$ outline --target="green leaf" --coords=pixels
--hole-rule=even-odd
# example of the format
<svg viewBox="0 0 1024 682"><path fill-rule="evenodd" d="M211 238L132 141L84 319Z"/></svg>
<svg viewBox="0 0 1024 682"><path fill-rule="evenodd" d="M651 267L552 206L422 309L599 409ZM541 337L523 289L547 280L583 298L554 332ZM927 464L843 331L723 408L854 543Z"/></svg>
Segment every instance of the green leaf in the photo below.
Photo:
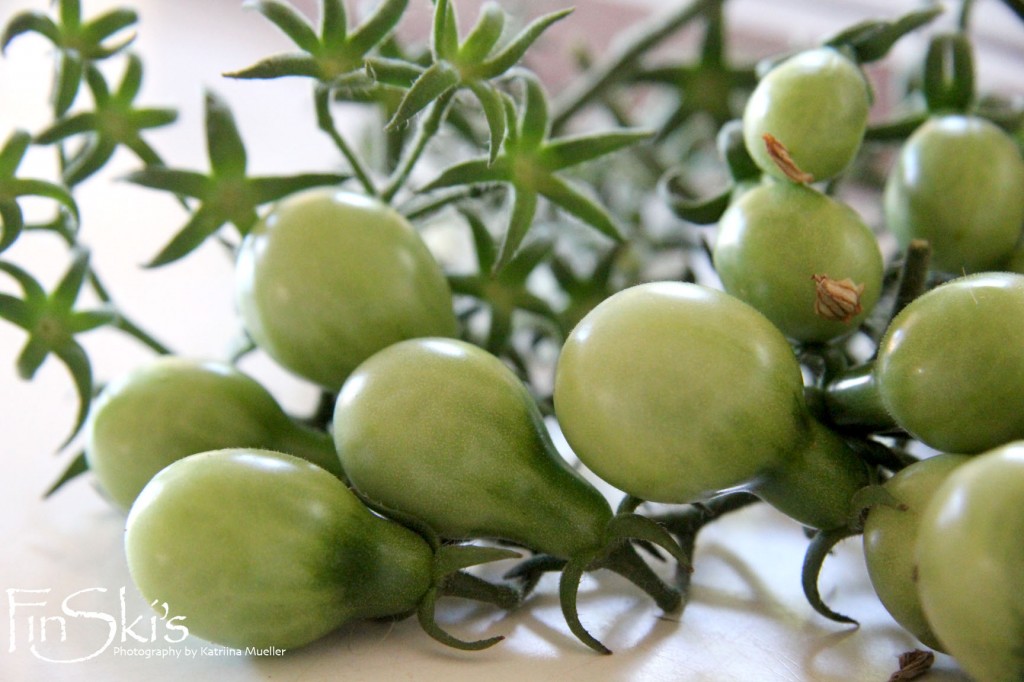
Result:
<svg viewBox="0 0 1024 682"><path fill-rule="evenodd" d="M19 376L26 381L31 380L49 354L50 349L46 342L35 336L30 336L24 347L22 348L16 361L16 365Z"/></svg>
<svg viewBox="0 0 1024 682"><path fill-rule="evenodd" d="M559 598L563 616L571 632L582 642L595 651L601 654L611 654L612 652L586 630L579 617L577 602L577 597L582 577L591 561L595 558L596 554L587 554L570 559L563 569L559 584Z"/></svg>
<svg viewBox="0 0 1024 682"><path fill-rule="evenodd" d="M422 188L424 192L440 188L453 186L493 182L511 182L511 175L503 156L496 163L491 164L488 159L474 159L456 164L444 170L441 175Z"/></svg>
<svg viewBox="0 0 1024 682"><path fill-rule="evenodd" d="M108 306L100 309L77 312L73 313L67 321L67 327L69 332L73 334L83 333L104 326L115 323L119 317L114 308Z"/></svg>
<svg viewBox="0 0 1024 682"><path fill-rule="evenodd" d="M320 39L322 44L330 50L343 46L347 38L347 18L344 0L322 0L321 7Z"/></svg>
<svg viewBox="0 0 1024 682"><path fill-rule="evenodd" d="M32 140L31 136L27 131L21 130L14 130L6 140L2 149L0 149L0 178L7 176L13 176L16 170L20 164Z"/></svg>
<svg viewBox="0 0 1024 682"><path fill-rule="evenodd" d="M226 77L240 79L272 79L291 76L321 78L321 68L319 62L314 58L304 53L294 53L292 54L282 54L270 56L246 68L222 74Z"/></svg>
<svg viewBox="0 0 1024 682"><path fill-rule="evenodd" d="M84 65L81 59L67 52L63 52L60 58L53 97L54 114L60 118L69 110L77 96L83 73Z"/></svg>
<svg viewBox="0 0 1024 682"><path fill-rule="evenodd" d="M497 260L494 267L495 272L501 271L511 261L531 226L536 212L538 196L535 192L519 187L513 187L513 205L507 230L502 241Z"/></svg>
<svg viewBox="0 0 1024 682"><path fill-rule="evenodd" d="M44 37L56 46L61 43L61 34L60 30L53 20L45 13L34 11L26 11L13 16L7 24L0 43L0 51L5 52L9 44L20 35L30 32L36 33Z"/></svg>
<svg viewBox="0 0 1024 682"><path fill-rule="evenodd" d="M74 115L57 120L47 128L38 133L35 138L36 143L42 145L50 145L72 136L88 132L95 129L99 120L96 112L81 112Z"/></svg>
<svg viewBox="0 0 1024 682"><path fill-rule="evenodd" d="M501 37L505 20L505 13L496 2L489 1L481 9L477 22L465 39L458 51L458 63L472 67L485 60Z"/></svg>
<svg viewBox="0 0 1024 682"><path fill-rule="evenodd" d="M116 142L106 139L93 139L83 147L81 151L70 160L64 170L63 177L66 184L72 187L88 178L105 165L113 155L116 149Z"/></svg>
<svg viewBox="0 0 1024 682"><path fill-rule="evenodd" d="M531 74L524 79L526 84L526 96L520 120L518 145L522 148L529 149L538 149L549 133L548 99L542 85L536 77Z"/></svg>
<svg viewBox="0 0 1024 682"><path fill-rule="evenodd" d="M17 196L30 195L48 198L58 202L69 210L77 221L79 217L78 207L70 193L58 185L43 180L15 178L6 182L7 189Z"/></svg>
<svg viewBox="0 0 1024 682"><path fill-rule="evenodd" d="M370 57L365 62L366 71L371 78L380 83L408 89L424 72L424 68L404 60L380 57Z"/></svg>
<svg viewBox="0 0 1024 682"><path fill-rule="evenodd" d="M548 175L543 180L543 184L537 188L543 196L567 212L573 215L615 241L623 241L624 237L612 218L601 205L583 194L564 181L553 175Z"/></svg>
<svg viewBox="0 0 1024 682"><path fill-rule="evenodd" d="M83 37L90 43L99 45L107 38L137 23L138 15L134 10L127 8L115 8L89 21L82 32ZM134 34L126 42L118 43L118 49L124 47L134 39Z"/></svg>
<svg viewBox="0 0 1024 682"><path fill-rule="evenodd" d="M24 301L8 294L0 293L0 318L2 318L26 331L31 331L35 319L35 315L30 306Z"/></svg>
<svg viewBox="0 0 1024 682"><path fill-rule="evenodd" d="M459 84L460 77L457 71L447 62L440 61L435 63L422 73L402 99L396 112L385 128L386 131L396 130L403 125L411 118L447 92Z"/></svg>
<svg viewBox="0 0 1024 682"><path fill-rule="evenodd" d="M558 138L545 145L541 151L541 163L547 168L554 171L592 160L613 153L637 143L651 138L654 133L648 130L627 129L608 132L583 134Z"/></svg>
<svg viewBox="0 0 1024 682"><path fill-rule="evenodd" d="M488 273L492 270L496 256L496 246L488 228L475 212L465 210L460 211L470 227L478 268L481 273Z"/></svg>
<svg viewBox="0 0 1024 682"><path fill-rule="evenodd" d="M573 9L570 8L545 15L533 21L526 27L507 45L494 56L481 65L479 72L484 78L493 78L505 73L519 62L529 48L541 35L548 27L572 13Z"/></svg>
<svg viewBox="0 0 1024 682"><path fill-rule="evenodd" d="M210 194L212 186L211 180L206 176L198 172L168 168L160 166L151 166L127 174L124 179L129 182L152 189L161 190L190 197L202 199Z"/></svg>
<svg viewBox="0 0 1024 682"><path fill-rule="evenodd" d="M120 83L117 90L116 97L119 102L126 105L131 103L136 97L141 89L143 70L142 62L138 55L130 52L127 56L127 63Z"/></svg>
<svg viewBox="0 0 1024 682"><path fill-rule="evenodd" d="M0 271L5 272L14 279L22 290L24 296L25 302L32 306L43 306L47 297L44 289L31 275L21 268L13 263L5 261L0 261Z"/></svg>
<svg viewBox="0 0 1024 682"><path fill-rule="evenodd" d="M448 0L435 0L435 6L432 30L432 47L435 57L439 60L451 60L457 56L458 46L458 37L457 18L454 5Z"/></svg>
<svg viewBox="0 0 1024 682"><path fill-rule="evenodd" d="M48 498L69 482L80 475L85 473L89 470L88 463L84 451L81 451L73 460L57 480L50 487L44 494L44 498Z"/></svg>
<svg viewBox="0 0 1024 682"><path fill-rule="evenodd" d="M530 241L520 248L515 256L501 272L501 280L521 288L535 268L551 254L553 247L553 242L548 238L538 238Z"/></svg>
<svg viewBox="0 0 1024 682"><path fill-rule="evenodd" d="M80 430L84 424L87 417L92 397L92 374L90 362L84 350L77 342L69 338L65 343L54 348L53 351L64 364L72 376L76 388L79 406L76 418L71 431L61 447L66 446Z"/></svg>
<svg viewBox="0 0 1024 682"><path fill-rule="evenodd" d="M151 268L162 266L178 260L194 250L213 234L224 224L225 220L202 207L195 212L187 223L175 236L145 267Z"/></svg>
<svg viewBox="0 0 1024 682"><path fill-rule="evenodd" d="M319 173L310 173L284 177L259 177L250 179L250 184L257 203L261 204L271 202L293 193L313 187L329 185L339 185L348 179L349 175Z"/></svg>
<svg viewBox="0 0 1024 682"><path fill-rule="evenodd" d="M257 0L245 3L245 6L253 8L274 24L298 46L309 53L315 54L319 52L320 43L315 31L308 21L295 8L288 4L277 0Z"/></svg>
<svg viewBox="0 0 1024 682"><path fill-rule="evenodd" d="M353 54L364 55L384 40L395 27L403 15L409 0L383 0L372 14L366 18L364 22L353 30L348 41L349 51Z"/></svg>
<svg viewBox="0 0 1024 682"><path fill-rule="evenodd" d="M87 250L79 248L74 250L71 265L49 297L51 302L59 311L66 312L71 310L78 296L89 270L89 254Z"/></svg>
<svg viewBox="0 0 1024 682"><path fill-rule="evenodd" d="M469 83L469 87L480 103L489 127L489 153L488 162L494 164L502 148L506 132L506 114L501 94L487 83L473 80Z"/></svg>
<svg viewBox="0 0 1024 682"><path fill-rule="evenodd" d="M20 208L15 201L0 202L0 254L4 251L16 241L22 232L24 227L23 218Z"/></svg>
<svg viewBox="0 0 1024 682"><path fill-rule="evenodd" d="M214 175L221 177L244 177L247 163L246 152L232 112L226 102L214 93L208 91L205 98L206 120L206 133L209 159Z"/></svg>

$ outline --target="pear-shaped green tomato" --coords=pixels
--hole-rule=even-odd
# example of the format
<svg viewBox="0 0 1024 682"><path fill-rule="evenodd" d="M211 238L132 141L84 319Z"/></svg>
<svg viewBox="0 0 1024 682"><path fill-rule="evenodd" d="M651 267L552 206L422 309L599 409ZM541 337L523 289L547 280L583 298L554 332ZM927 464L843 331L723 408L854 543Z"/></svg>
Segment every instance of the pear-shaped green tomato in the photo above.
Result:
<svg viewBox="0 0 1024 682"><path fill-rule="evenodd" d="M942 651L943 647L929 625L922 609L917 586L918 565L915 551L921 515L936 490L954 469L971 458L964 455L941 454L923 459L902 470L885 482L883 487L892 499L870 507L864 525L863 544L867 570L873 587L880 601L895 620L928 647Z"/></svg>
<svg viewBox="0 0 1024 682"><path fill-rule="evenodd" d="M859 150L866 130L870 100L867 83L857 65L835 49L824 47L801 52L778 64L761 79L748 100L743 115L743 130L745 143L752 158L763 171L778 178L787 178L767 149L764 135L771 135L784 146L795 165L815 181L824 181L839 175L852 161Z"/></svg>
<svg viewBox="0 0 1024 682"><path fill-rule="evenodd" d="M555 414L573 451L597 475L619 489L645 500L670 503L695 502L717 492L746 484L787 463L805 444L809 435L801 372L788 342L767 318L745 303L721 291L683 282L659 282L638 285L618 292L597 306L569 335L558 361L554 389Z"/></svg>
<svg viewBox="0 0 1024 682"><path fill-rule="evenodd" d="M918 587L925 616L947 652L954 657L974 680L990 682L1019 682L1024 676L1024 567L1024 442L1017 441L975 456L952 472L940 486L922 513L917 545Z"/></svg>
<svg viewBox="0 0 1024 682"><path fill-rule="evenodd" d="M126 558L134 582L145 599L161 606L193 635L225 646L292 649L312 642L350 620L404 614L414 609L432 585L433 554L429 544L413 532L369 512L343 483L320 468L292 456L258 450L234 449L195 454L166 467L143 489L128 515L125 539Z"/></svg>
<svg viewBox="0 0 1024 682"><path fill-rule="evenodd" d="M1024 275L1005 273L978 273L944 283L914 300L897 315L880 344L873 374L881 402L897 424L927 445L939 451L972 454L1024 437L1024 345L1019 341L1024 327Z"/></svg>
<svg viewBox="0 0 1024 682"><path fill-rule="evenodd" d="M340 476L341 470L329 435L304 427L288 417L270 393L254 379L227 364L164 355L137 368L105 386L92 408L86 431L85 453L87 462L105 493L118 505L127 509L148 481L168 464L194 453L231 447L254 447L278 450L302 457Z"/></svg>
<svg viewBox="0 0 1024 682"><path fill-rule="evenodd" d="M319 188L296 193L279 202L243 241L237 259L236 296L243 323L256 344L287 369L334 392L356 366L378 350L403 339L425 336L453 336L458 332L451 294L444 273L412 225L394 210L375 199L334 189Z"/></svg>
<svg viewBox="0 0 1024 682"><path fill-rule="evenodd" d="M534 400L520 379L496 357L471 344L451 339L414 339L396 344L367 359L346 381L336 403L333 426L336 447L349 480L367 499L418 518L446 538L499 538L563 558L600 548L612 511L604 496L570 468L554 449Z"/></svg>
<svg viewBox="0 0 1024 682"><path fill-rule="evenodd" d="M887 179L884 195L884 209L887 225L904 248L914 239L926 239L931 247L931 263L934 269L955 274L977 272L998 268L1009 257L1020 238L1024 224L1024 160L1014 140L993 123L976 116L947 115L930 119L920 126L905 143Z"/></svg>
<svg viewBox="0 0 1024 682"><path fill-rule="evenodd" d="M756 308L777 326L789 338L804 342L821 342L853 332L878 301L882 286L884 262L876 237L852 208L812 188L788 182L768 182L746 192L726 210L720 221L713 256L714 264L726 291Z"/></svg>

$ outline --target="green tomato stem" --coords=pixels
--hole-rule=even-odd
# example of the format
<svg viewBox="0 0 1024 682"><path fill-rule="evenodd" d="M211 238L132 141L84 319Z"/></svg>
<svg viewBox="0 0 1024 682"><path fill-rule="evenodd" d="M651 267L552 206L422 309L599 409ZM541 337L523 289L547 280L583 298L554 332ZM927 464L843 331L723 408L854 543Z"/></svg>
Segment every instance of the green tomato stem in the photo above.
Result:
<svg viewBox="0 0 1024 682"><path fill-rule="evenodd" d="M803 450L796 453L781 467L769 472L751 485L750 490L770 505L804 525L817 529L828 529L848 526L852 514L851 503L857 492L871 482L871 473L868 466L843 439L826 427L809 417L809 438Z"/></svg>
<svg viewBox="0 0 1024 682"><path fill-rule="evenodd" d="M368 195L377 196L378 192L367 170L359 157L337 129L329 109L330 103L330 89L318 87L315 92L315 102L318 124L321 130L328 135L348 162L354 174Z"/></svg>
<svg viewBox="0 0 1024 682"><path fill-rule="evenodd" d="M845 430L867 433L887 431L897 427L895 422L885 409L880 396L878 382L874 372L874 362L869 362L854 367L839 374L826 384L821 395L823 408L830 423Z"/></svg>
<svg viewBox="0 0 1024 682"><path fill-rule="evenodd" d="M381 198L389 204L404 185L430 140L436 135L443 120L449 104L454 96L455 89L451 89L431 104L427 113L422 117L411 147L393 174L385 188L381 193Z"/></svg>
<svg viewBox="0 0 1024 682"><path fill-rule="evenodd" d="M337 454L332 436L328 433L301 425L296 423L293 429L282 435L277 447L282 451L302 458L326 470L347 483L347 479L342 469L341 462Z"/></svg>
<svg viewBox="0 0 1024 682"><path fill-rule="evenodd" d="M636 551L630 542L619 542L606 556L597 560L591 565L589 569L605 568L614 572L625 578L648 594L664 612L673 612L683 604L681 594L658 576Z"/></svg>

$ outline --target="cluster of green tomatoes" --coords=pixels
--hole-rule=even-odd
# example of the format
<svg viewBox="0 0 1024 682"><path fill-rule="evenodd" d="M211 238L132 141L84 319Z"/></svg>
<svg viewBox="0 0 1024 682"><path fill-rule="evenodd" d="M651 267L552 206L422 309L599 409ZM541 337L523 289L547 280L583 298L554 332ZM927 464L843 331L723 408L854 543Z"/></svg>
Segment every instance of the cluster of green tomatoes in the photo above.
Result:
<svg viewBox="0 0 1024 682"><path fill-rule="evenodd" d="M434 623L435 602L448 594L519 607L543 572L560 571L559 593L567 625L588 647L607 653L576 613L576 590L585 571L606 567L630 579L667 610L680 606L680 592L651 568L637 548L670 554L686 574L692 550L671 526L641 512L641 502L703 506L730 494L760 499L827 539L861 532L871 581L888 611L925 645L952 654L980 681L1024 678L1024 523L1024 275L1018 274L1024 210L1024 162L1017 144L1002 129L971 112L956 84L933 88L932 114L901 147L884 190L884 224L904 254L927 247L932 274L949 274L896 310L872 356L851 364L828 353L882 306L886 266L879 240L854 209L822 189L851 165L863 142L872 95L861 67L842 50L824 46L792 55L762 77L732 131L746 156L718 225L712 251L716 285L663 280L630 286L599 302L566 337L554 368L553 415L573 452L588 469L626 496L618 510L556 451L535 395L503 360L460 338L452 295L443 271L411 223L376 199L334 188L309 189L281 200L244 239L237 256L237 310L254 343L283 367L336 396L327 431L288 417L265 388L230 365L163 357L108 385L93 406L87 433L87 462L107 496L128 511L126 550L131 573L144 598L167 603L196 636L230 646L299 648L352 620L417 615L427 633L452 646L482 649L501 638L462 642ZM892 473L869 455L911 439L935 452ZM470 567L520 557L503 583L485 582ZM828 369L810 372L796 351L814 349Z"/></svg>

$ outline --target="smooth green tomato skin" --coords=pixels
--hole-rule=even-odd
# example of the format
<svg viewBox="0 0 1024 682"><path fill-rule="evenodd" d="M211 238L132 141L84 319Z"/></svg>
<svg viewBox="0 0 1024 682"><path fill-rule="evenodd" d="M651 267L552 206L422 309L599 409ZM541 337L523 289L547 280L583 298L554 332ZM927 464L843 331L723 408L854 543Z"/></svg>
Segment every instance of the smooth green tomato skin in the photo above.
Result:
<svg viewBox="0 0 1024 682"><path fill-rule="evenodd" d="M371 513L340 480L314 465L289 455L254 449L230 449L192 455L165 468L143 489L127 518L125 546L130 574L145 600L168 605L169 613L194 636L229 647L273 647L292 649L308 644L350 620L403 614L414 609L431 584L433 554L428 544L415 533Z"/></svg>
<svg viewBox="0 0 1024 682"><path fill-rule="evenodd" d="M923 459L900 471L884 483L884 488L892 497L892 504L877 504L870 508L864 523L863 546L868 575L879 600L894 619L927 646L940 651L945 651L928 622L922 609L917 584L918 565L915 550L923 511L938 488L955 469L971 459L964 455L942 454Z"/></svg>
<svg viewBox="0 0 1024 682"><path fill-rule="evenodd" d="M978 272L997 268L1011 254L1021 235L1024 221L1024 160L1014 141L996 125L977 116L946 115L930 119L919 127L905 143L886 182L883 204L887 225L904 249L912 239L926 239L932 248L931 264L934 269L955 274Z"/></svg>
<svg viewBox="0 0 1024 682"><path fill-rule="evenodd" d="M788 337L798 341L820 342L851 333L876 304L881 293L884 265L876 237L852 208L809 187L788 182L767 182L745 193L727 209L720 221L713 256L714 264L726 291L758 309ZM847 321L828 319L815 312L816 289L814 275L826 275L836 281L848 279L864 288L860 296L862 311Z"/></svg>
<svg viewBox="0 0 1024 682"><path fill-rule="evenodd" d="M127 510L148 481L167 465L190 454L229 447L254 447L278 450L301 457L342 475L329 435L303 427L288 417L270 393L254 379L227 364L163 356L135 369L104 387L94 404L86 430L85 454L88 465L105 493L114 503Z"/></svg>
<svg viewBox="0 0 1024 682"><path fill-rule="evenodd" d="M569 335L558 361L554 389L555 413L573 451L598 476L623 491L646 500L670 503L695 502L721 490L740 486L787 462L806 443L808 415L803 403L801 373L789 343L765 317L746 304L721 291L682 282L659 282L638 285L618 292L597 306Z"/></svg>
<svg viewBox="0 0 1024 682"><path fill-rule="evenodd" d="M1024 677L1024 547L1020 537L1024 536L1024 441L1016 441L974 457L947 476L922 513L917 548L919 594L926 618L945 648L974 679L990 682L1017 682Z"/></svg>
<svg viewBox="0 0 1024 682"><path fill-rule="evenodd" d="M455 336L458 330L450 292L444 273L412 225L397 212L374 199L334 189L320 188L297 193L282 200L244 239L238 255L236 275L236 300L244 325L257 345L284 367L330 390L336 391L350 372L378 349L404 339L425 336Z"/></svg>
<svg viewBox="0 0 1024 682"><path fill-rule="evenodd" d="M602 546L602 534L613 514L604 496L569 467L554 449L535 402L522 382L498 358L473 345L457 340L436 338L407 340L380 351L360 366L345 383L337 400L333 423L336 448L350 481L367 499L412 516L430 525L441 536L454 539L499 538L512 541L540 552L567 558Z"/></svg>
<svg viewBox="0 0 1024 682"><path fill-rule="evenodd" d="M930 447L940 451L973 454L1024 437L1024 345L1019 341L1024 327L1024 275L1008 273L978 273L944 283L914 300L894 319L880 345L874 371L882 403L897 424Z"/></svg>
<svg viewBox="0 0 1024 682"><path fill-rule="evenodd" d="M743 131L745 144L752 158L764 172L781 179L787 179L767 152L763 136L770 133L783 144L798 167L818 181L828 180L840 174L850 164L860 148L867 125L869 105L869 93L867 84L857 65L834 49L818 48L799 53L776 66L761 79L748 100L743 115Z"/></svg>

